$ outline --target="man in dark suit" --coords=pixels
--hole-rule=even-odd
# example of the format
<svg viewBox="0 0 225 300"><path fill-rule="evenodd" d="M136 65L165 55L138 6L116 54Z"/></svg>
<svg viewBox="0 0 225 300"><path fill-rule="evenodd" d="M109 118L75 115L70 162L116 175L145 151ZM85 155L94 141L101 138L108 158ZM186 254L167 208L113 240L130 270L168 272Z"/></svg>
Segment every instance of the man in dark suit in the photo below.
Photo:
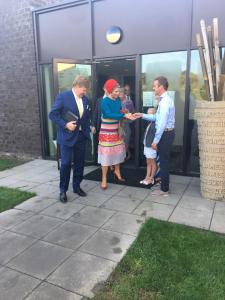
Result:
<svg viewBox="0 0 225 300"><path fill-rule="evenodd" d="M60 146L61 157L60 180L60 193L59 200L64 203L67 202L67 197L66 193L68 189L70 178L71 162L73 156L73 191L80 196L86 196L86 193L80 188L80 184L83 178L84 163L85 157L85 150L86 142L90 137L90 110L88 100L85 95L89 85L88 79L80 75L74 79L72 90L60 93L56 98L51 111L49 114L49 118L57 125L57 141ZM68 112L76 116L72 121L68 121Z"/></svg>

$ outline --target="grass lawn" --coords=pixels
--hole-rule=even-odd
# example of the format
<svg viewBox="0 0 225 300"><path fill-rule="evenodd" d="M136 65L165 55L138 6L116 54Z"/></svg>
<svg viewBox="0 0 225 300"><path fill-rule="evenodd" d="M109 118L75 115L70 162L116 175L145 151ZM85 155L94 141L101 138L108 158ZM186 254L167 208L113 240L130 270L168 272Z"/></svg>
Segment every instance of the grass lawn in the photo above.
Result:
<svg viewBox="0 0 225 300"><path fill-rule="evenodd" d="M0 187L0 212L2 212L4 211L12 208L24 201L36 195L35 193L25 192L27 191L21 191L18 189L13 189L5 187Z"/></svg>
<svg viewBox="0 0 225 300"><path fill-rule="evenodd" d="M138 237L126 255L119 264L103 288L96 293L95 300L165 300L220 300L225 299L225 236L202 230L156 220L150 218L143 226Z"/></svg>
<svg viewBox="0 0 225 300"><path fill-rule="evenodd" d="M3 171L7 169L12 168L16 166L20 165L26 162L26 161L16 159L12 159L1 157L0 160L0 171Z"/></svg>

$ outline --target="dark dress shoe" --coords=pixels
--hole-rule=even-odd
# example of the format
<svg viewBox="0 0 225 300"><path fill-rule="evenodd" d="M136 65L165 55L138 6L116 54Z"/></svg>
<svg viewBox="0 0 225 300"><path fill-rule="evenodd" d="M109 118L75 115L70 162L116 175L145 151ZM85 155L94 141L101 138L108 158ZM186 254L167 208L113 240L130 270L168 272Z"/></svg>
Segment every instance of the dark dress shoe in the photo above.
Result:
<svg viewBox="0 0 225 300"><path fill-rule="evenodd" d="M75 190L74 188L74 193L77 193L79 196L84 197L88 195L80 188L76 188Z"/></svg>
<svg viewBox="0 0 225 300"><path fill-rule="evenodd" d="M59 198L59 199L62 203L66 203L67 201L67 197L66 192L62 192L64 193L60 193Z"/></svg>

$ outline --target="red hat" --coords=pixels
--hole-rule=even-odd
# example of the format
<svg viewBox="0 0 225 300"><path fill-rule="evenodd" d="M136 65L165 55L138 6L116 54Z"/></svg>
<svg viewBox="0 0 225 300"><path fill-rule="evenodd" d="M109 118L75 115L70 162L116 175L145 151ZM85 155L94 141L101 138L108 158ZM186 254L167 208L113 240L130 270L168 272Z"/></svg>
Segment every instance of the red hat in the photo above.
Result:
<svg viewBox="0 0 225 300"><path fill-rule="evenodd" d="M110 79L106 81L104 85L104 87L108 93L112 93L113 90L117 87L119 87L119 85L117 81L113 79Z"/></svg>

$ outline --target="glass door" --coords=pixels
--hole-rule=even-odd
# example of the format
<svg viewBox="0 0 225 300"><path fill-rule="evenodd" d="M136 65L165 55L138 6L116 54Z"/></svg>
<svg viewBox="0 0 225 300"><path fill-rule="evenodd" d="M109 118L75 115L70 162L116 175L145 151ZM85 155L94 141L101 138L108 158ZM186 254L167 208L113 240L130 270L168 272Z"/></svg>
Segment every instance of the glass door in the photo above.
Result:
<svg viewBox="0 0 225 300"><path fill-rule="evenodd" d="M185 98L187 59L187 51L180 51L178 52L163 53L143 55L141 65L141 88L142 110L145 114L149 106L157 106L157 102L155 98L155 95L152 89L152 83L154 79L159 76L164 76L168 78L169 84L169 88L168 93L174 101L176 114L175 115L176 133L174 142L171 151L170 170L174 172L183 172L183 148L184 120ZM141 127L141 145L142 143L145 129L148 123L142 120ZM143 151L140 150L141 162L143 166L145 163L145 158L143 155Z"/></svg>
<svg viewBox="0 0 225 300"><path fill-rule="evenodd" d="M92 106L92 64L88 61L78 61L63 59L53 59L53 74L54 98L55 98L58 93L68 90L72 89L72 85L74 78L78 75L82 75L89 79L90 83L90 88L87 95L89 100L91 108ZM91 140L87 142L85 161L87 163L94 163L94 149L93 138L91 134ZM53 145L56 152L56 129L52 122L51 123L52 129L50 130L51 134L48 136L52 138L49 141L49 145ZM48 148L52 149L52 146Z"/></svg>

